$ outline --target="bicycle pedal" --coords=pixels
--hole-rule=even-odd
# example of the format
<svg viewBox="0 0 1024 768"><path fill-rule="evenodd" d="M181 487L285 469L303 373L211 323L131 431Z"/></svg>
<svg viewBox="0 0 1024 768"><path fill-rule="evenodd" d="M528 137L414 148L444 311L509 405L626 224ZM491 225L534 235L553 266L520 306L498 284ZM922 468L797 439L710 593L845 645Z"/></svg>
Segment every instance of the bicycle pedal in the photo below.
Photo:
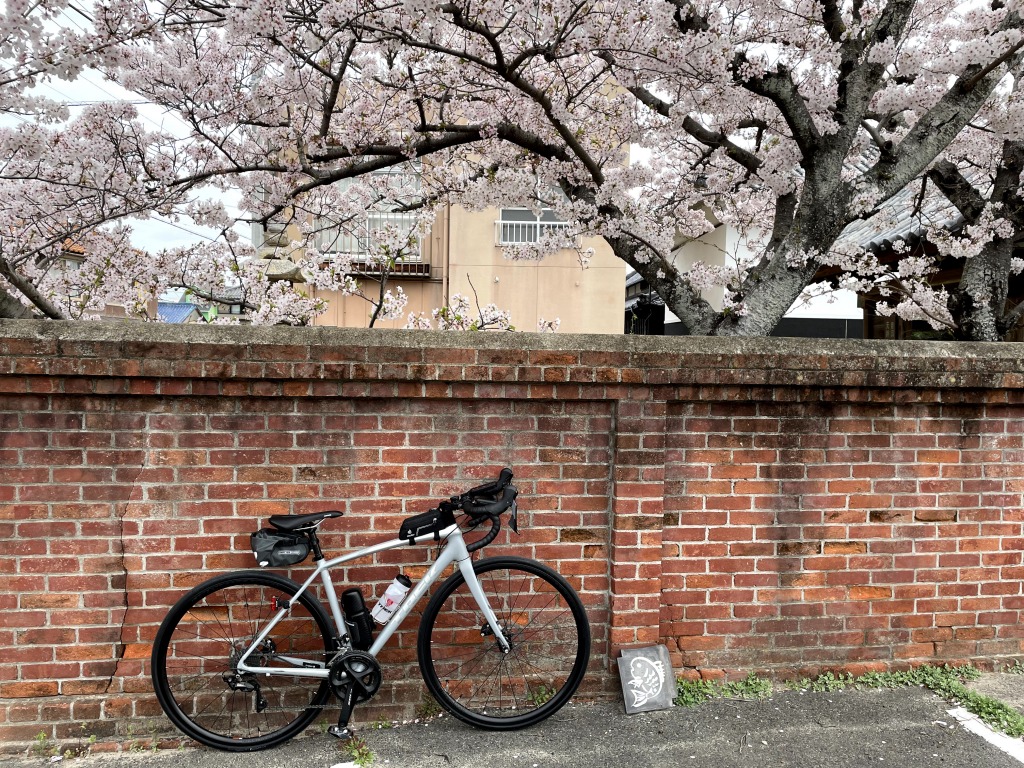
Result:
<svg viewBox="0 0 1024 768"><path fill-rule="evenodd" d="M339 739L349 739L353 737L353 733L350 728L337 725L334 725L329 727L327 732L332 736Z"/></svg>

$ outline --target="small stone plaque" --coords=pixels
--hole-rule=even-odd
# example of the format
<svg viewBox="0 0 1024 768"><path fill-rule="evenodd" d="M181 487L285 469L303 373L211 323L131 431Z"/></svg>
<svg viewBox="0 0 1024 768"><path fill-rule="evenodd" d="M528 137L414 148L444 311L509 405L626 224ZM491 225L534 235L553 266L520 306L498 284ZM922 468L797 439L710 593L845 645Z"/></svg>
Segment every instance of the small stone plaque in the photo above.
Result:
<svg viewBox="0 0 1024 768"><path fill-rule="evenodd" d="M675 694L675 678L672 670L669 652L666 646L660 645L637 649L623 650L621 656L617 661L619 669L624 698L626 714L630 714L672 708Z"/></svg>

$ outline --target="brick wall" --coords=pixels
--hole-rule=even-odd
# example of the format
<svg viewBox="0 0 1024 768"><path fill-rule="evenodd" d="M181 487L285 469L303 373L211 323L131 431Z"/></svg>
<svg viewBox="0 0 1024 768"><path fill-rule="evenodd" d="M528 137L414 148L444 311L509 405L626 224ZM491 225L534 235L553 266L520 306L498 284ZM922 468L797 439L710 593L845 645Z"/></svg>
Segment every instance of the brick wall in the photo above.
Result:
<svg viewBox="0 0 1024 768"><path fill-rule="evenodd" d="M521 490L523 536L503 535L487 552L525 554L555 564L587 602L596 641L586 695L614 694L614 658L622 647L665 642L678 672L711 676L756 671L781 676L964 659L986 664L1021 656L1024 447L1024 355L1018 345L958 345L862 342L412 333L331 329L265 329L0 322L0 740L14 747L41 732L70 743L86 732L107 740L167 731L146 678L150 643L167 607L189 587L213 574L252 565L247 536L269 514L339 508L346 516L325 525L324 544L331 553L393 537L402 518L508 464ZM387 653L387 685L359 718L407 714L423 696L409 631ZM342 571L344 580L379 595L401 565L415 575L430 559L426 548L403 549Z"/></svg>

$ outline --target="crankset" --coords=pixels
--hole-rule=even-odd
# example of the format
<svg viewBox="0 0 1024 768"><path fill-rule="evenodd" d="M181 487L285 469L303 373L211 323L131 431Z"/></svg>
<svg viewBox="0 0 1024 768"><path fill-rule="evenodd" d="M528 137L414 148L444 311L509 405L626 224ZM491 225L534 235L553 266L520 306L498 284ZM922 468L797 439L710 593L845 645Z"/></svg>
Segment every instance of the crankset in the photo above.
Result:
<svg viewBox="0 0 1024 768"><path fill-rule="evenodd" d="M347 726L354 705L368 700L376 694L382 681L382 674L376 658L363 651L353 650L336 658L331 662L329 680L332 690L341 702L341 710L337 725L329 728L328 733L339 738L348 738L352 735Z"/></svg>

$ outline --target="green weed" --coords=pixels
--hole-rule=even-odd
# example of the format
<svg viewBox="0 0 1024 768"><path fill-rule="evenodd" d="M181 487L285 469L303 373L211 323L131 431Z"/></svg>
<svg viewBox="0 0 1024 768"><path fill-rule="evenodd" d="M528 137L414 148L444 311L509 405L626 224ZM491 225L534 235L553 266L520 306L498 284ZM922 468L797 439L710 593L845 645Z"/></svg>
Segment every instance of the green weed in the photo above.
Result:
<svg viewBox="0 0 1024 768"><path fill-rule="evenodd" d="M679 679L677 683L677 691L673 701L675 705L680 706L692 707L718 696L718 686L714 681L706 680L691 680Z"/></svg>
<svg viewBox="0 0 1024 768"><path fill-rule="evenodd" d="M527 696L527 700L532 706L539 707L546 703L554 696L556 692L554 688L543 684L539 684L530 688Z"/></svg>
<svg viewBox="0 0 1024 768"><path fill-rule="evenodd" d="M1019 675L1024 674L1024 662L1017 660L1011 664L1006 666L1004 671L1009 674L1017 674Z"/></svg>
<svg viewBox="0 0 1024 768"><path fill-rule="evenodd" d="M66 748L63 755L65 759L88 756L91 752L93 746L97 743L97 738L95 734L86 735L86 727L84 723L80 727L80 734L74 746Z"/></svg>
<svg viewBox="0 0 1024 768"><path fill-rule="evenodd" d="M773 686L770 680L761 678L752 672L745 679L722 684L723 695L727 698L756 699L762 699L770 697L773 691Z"/></svg>
<svg viewBox="0 0 1024 768"><path fill-rule="evenodd" d="M41 730L33 739L33 745L31 749L32 754L38 757L47 757L59 754L59 748L51 744L48 734Z"/></svg>
<svg viewBox="0 0 1024 768"><path fill-rule="evenodd" d="M425 692L423 700L416 710L415 714L418 719L429 719L438 715L443 711L437 701L429 694Z"/></svg>
<svg viewBox="0 0 1024 768"><path fill-rule="evenodd" d="M710 699L719 698L763 699L771 695L773 688L771 681L751 673L742 681L720 682L708 680L677 680L677 689L674 703L678 706L694 706Z"/></svg>
<svg viewBox="0 0 1024 768"><path fill-rule="evenodd" d="M978 679L981 673L975 667L965 666L955 667L944 666L923 666L908 670L885 672L869 672L857 678L850 674L826 672L813 679L806 678L785 682L784 687L791 690L822 692L834 692L850 687L865 689L893 689L914 686L922 686L951 702L962 706L993 728L1013 737L1024 736L1024 716L1011 707L997 700L971 690L963 683ZM704 680L691 681L679 679L674 704L681 706L693 706L713 698L727 697L742 698L763 698L771 695L773 688L771 683L751 673L745 680L731 683L720 683ZM1010 668L1017 674L1024 674L1024 664L1018 663Z"/></svg>
<svg viewBox="0 0 1024 768"><path fill-rule="evenodd" d="M841 690L853 684L855 679L851 673L837 675L831 672L826 672L821 674L811 682L810 690L817 692L829 692Z"/></svg>
<svg viewBox="0 0 1024 768"><path fill-rule="evenodd" d="M952 668L947 665L942 667L922 667L912 671L919 674L923 685L949 701L961 705L991 727L1013 737L1024 737L1024 715L1000 701L968 689L963 682L977 679L980 675L980 671L968 666Z"/></svg>
<svg viewBox="0 0 1024 768"><path fill-rule="evenodd" d="M341 748L349 755L354 763L362 768L366 768L371 765L374 759L374 755L364 740L357 736L353 736L341 743Z"/></svg>

